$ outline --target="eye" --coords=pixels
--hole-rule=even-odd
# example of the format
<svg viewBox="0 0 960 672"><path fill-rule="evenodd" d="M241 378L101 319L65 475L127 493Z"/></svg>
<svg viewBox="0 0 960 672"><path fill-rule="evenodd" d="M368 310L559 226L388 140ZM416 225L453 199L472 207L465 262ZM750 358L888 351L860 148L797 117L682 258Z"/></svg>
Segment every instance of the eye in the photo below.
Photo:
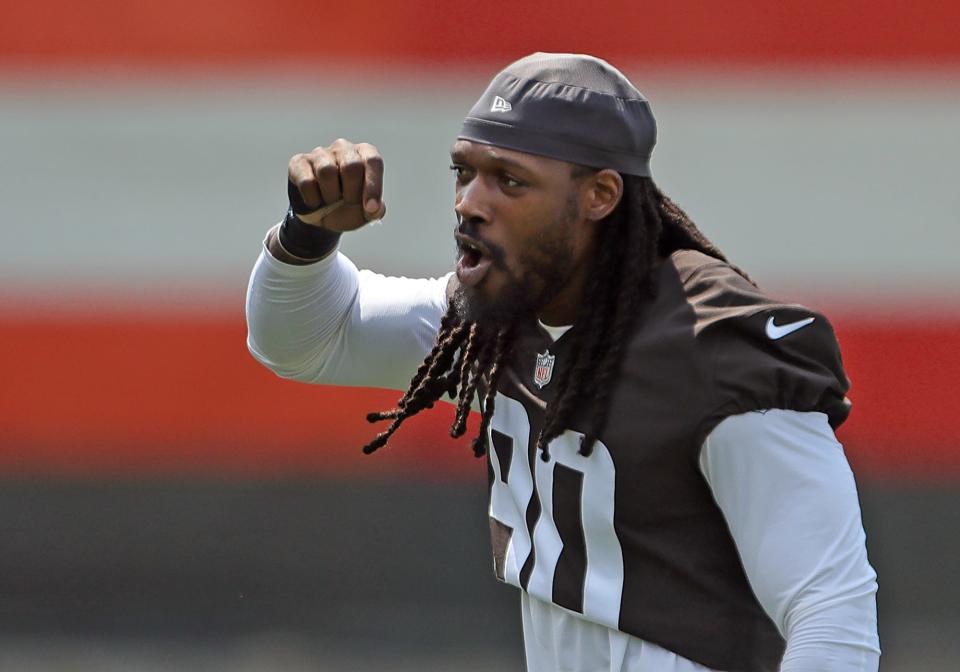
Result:
<svg viewBox="0 0 960 672"><path fill-rule="evenodd" d="M454 173L455 178L458 183L462 183L468 180L468 169L461 165L453 164L449 166L450 170Z"/></svg>
<svg viewBox="0 0 960 672"><path fill-rule="evenodd" d="M508 188L518 188L526 186L523 182L506 173L500 175L500 180L503 185Z"/></svg>

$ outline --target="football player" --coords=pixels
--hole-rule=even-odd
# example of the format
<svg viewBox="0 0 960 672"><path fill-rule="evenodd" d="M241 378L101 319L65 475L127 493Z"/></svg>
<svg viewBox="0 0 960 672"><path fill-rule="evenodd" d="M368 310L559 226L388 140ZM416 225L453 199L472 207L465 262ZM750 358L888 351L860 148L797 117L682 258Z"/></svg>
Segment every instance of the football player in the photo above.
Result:
<svg viewBox="0 0 960 672"><path fill-rule="evenodd" d="M473 451L489 460L491 549L498 578L520 589L528 671L587 670L678 672L713 670L874 671L879 663L874 572L868 561L854 480L834 430L849 415L848 386L834 333L825 316L769 297L723 255L651 178L649 162L656 130L649 103L621 72L599 58L567 54L533 54L499 72L466 117L451 154L456 183L456 272L437 279L392 278L357 269L336 247L341 234L383 216L382 159L374 146L341 140L290 159L290 210L282 223L269 231L250 281L246 302L252 356L283 377L314 383L405 389L395 408L370 414L369 420L390 423L363 450L381 449L403 421L449 394L458 407L451 434L462 435L472 406L482 413Z"/></svg>

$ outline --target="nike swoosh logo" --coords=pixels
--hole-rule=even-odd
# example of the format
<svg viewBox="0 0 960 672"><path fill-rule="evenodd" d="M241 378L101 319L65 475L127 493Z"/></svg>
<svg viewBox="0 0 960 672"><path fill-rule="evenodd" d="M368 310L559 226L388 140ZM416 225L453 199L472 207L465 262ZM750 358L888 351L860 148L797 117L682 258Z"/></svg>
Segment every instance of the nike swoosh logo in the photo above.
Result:
<svg viewBox="0 0 960 672"><path fill-rule="evenodd" d="M806 318L798 321L780 325L775 324L775 319L772 315L766 322L765 332L768 338L772 340L776 340L788 335L814 322L816 317Z"/></svg>

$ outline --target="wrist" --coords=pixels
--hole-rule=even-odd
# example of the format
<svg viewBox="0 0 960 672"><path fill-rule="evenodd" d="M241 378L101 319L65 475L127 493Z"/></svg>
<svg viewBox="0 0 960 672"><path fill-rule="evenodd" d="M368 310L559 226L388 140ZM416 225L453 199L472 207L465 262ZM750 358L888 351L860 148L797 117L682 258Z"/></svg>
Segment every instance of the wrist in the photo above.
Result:
<svg viewBox="0 0 960 672"><path fill-rule="evenodd" d="M297 218L292 209L289 209L283 221L277 231L276 242L282 252L301 263L311 263L324 258L334 251L338 245L341 234L317 225L306 224Z"/></svg>

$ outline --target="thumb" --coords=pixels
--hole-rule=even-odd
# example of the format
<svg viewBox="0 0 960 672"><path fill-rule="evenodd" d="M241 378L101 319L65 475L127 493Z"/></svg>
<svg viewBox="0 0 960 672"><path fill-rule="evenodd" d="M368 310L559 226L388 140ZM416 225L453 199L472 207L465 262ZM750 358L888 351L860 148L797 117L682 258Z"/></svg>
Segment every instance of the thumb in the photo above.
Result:
<svg viewBox="0 0 960 672"><path fill-rule="evenodd" d="M299 214L294 211L295 216L301 221L307 224L316 225L321 225L324 218L344 205L345 201L342 199L331 204L312 211L307 213Z"/></svg>
<svg viewBox="0 0 960 672"><path fill-rule="evenodd" d="M288 180L288 198L290 207L296 217L302 222L313 225L319 225L324 217L337 209L345 203L342 199L333 203L317 208L312 208L305 202L299 189L292 182Z"/></svg>

